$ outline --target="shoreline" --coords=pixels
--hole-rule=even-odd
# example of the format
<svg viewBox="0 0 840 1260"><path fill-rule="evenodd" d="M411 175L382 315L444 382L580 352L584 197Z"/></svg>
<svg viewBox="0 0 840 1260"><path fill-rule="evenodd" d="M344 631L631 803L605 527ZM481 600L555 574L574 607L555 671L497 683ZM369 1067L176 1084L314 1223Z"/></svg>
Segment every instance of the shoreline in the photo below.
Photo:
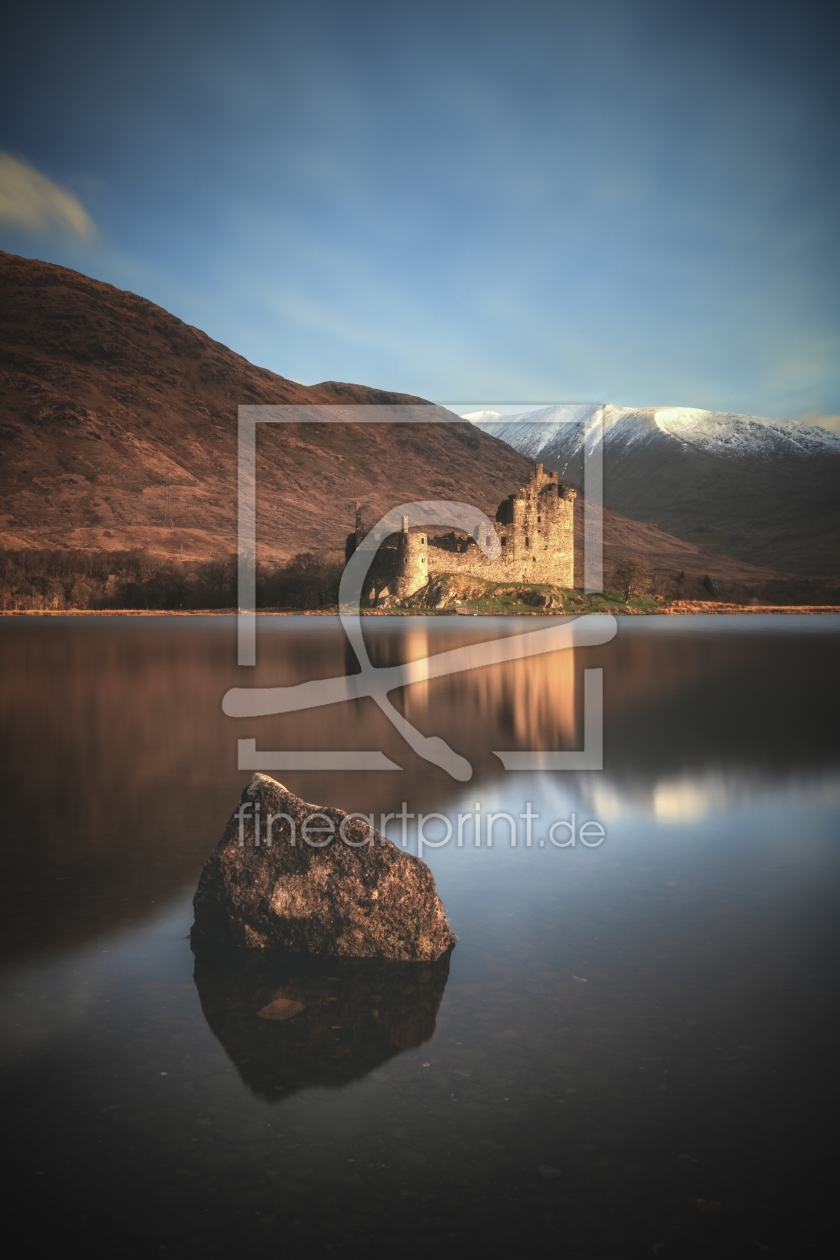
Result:
<svg viewBox="0 0 840 1260"><path fill-rule="evenodd" d="M702 601L682 601L648 612L627 608L610 609L609 614L617 616L652 617L690 615L721 616L746 615L840 615L840 606L822 605L765 605L743 606ZM211 616L236 618L238 609L169 610L103 609L0 609L0 617L206 617ZM362 609L359 614L364 617L504 617L577 616L593 615L580 610L546 612L538 610L511 613L464 610L380 609ZM256 610L256 617L338 617L338 609L333 606L323 609Z"/></svg>

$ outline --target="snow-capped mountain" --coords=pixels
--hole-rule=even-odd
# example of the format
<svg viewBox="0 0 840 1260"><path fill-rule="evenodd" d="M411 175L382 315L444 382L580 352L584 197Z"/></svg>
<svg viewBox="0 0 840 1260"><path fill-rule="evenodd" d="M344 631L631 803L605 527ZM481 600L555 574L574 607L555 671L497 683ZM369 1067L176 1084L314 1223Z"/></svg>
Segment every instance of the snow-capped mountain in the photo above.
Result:
<svg viewBox="0 0 840 1260"><path fill-rule="evenodd" d="M634 520L654 521L676 535L715 550L773 568L802 573L838 573L840 569L840 436L827 430L794 422L676 407L633 409L627 407L571 404L474 421L479 427L583 488L583 452L603 448L604 503Z"/></svg>
<svg viewBox="0 0 840 1260"><path fill-rule="evenodd" d="M681 408L663 408L655 411L654 419L659 430L674 439L713 454L726 455L752 454L781 455L785 457L819 455L827 453L840 454L840 436L817 426L810 426L795 422L767 419L731 413L721 413Z"/></svg>
<svg viewBox="0 0 840 1260"><path fill-rule="evenodd" d="M661 434L678 443L709 454L722 455L744 455L757 454L791 456L840 453L840 436L816 426L744 415L675 407L638 409L612 406L566 404L502 417L492 412L479 412L464 416L532 459L550 450L552 456L562 451L569 455L582 449L584 442L604 442L605 451L613 446L641 442Z"/></svg>
<svg viewBox="0 0 840 1260"><path fill-rule="evenodd" d="M501 419L501 413L490 410L482 410L465 414L460 418L468 420L480 425L481 421L488 421Z"/></svg>

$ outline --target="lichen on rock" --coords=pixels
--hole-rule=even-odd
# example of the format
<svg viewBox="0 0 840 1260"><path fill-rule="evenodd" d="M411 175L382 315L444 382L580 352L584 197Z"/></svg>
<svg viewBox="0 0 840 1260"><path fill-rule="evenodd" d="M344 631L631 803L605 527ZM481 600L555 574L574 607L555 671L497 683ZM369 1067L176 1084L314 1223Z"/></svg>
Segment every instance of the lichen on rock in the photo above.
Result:
<svg viewBox="0 0 840 1260"><path fill-rule="evenodd" d="M426 960L437 958L454 940L429 867L420 859L401 850L368 823L366 818L331 807L308 804L267 775L255 773L202 872L194 899L195 920L191 935L193 946L226 946L281 950L311 955Z"/></svg>

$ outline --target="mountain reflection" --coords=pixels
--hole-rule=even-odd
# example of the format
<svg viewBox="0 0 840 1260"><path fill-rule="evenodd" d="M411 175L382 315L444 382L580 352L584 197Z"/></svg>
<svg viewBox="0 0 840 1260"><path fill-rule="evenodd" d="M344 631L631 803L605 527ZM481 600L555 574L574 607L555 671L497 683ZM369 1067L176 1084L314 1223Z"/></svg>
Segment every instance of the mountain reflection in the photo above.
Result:
<svg viewBox="0 0 840 1260"><path fill-rule="evenodd" d="M310 1086L339 1087L366 1075L398 1053L420 1046L434 1035L437 1014L449 974L450 950L430 964L373 959L317 959L304 956L259 954L239 951L225 955L196 955L194 978L205 1020L254 1094L271 1102Z"/></svg>
<svg viewBox="0 0 840 1260"><path fill-rule="evenodd" d="M287 686L358 670L342 627L334 618L260 619L256 668L236 666L236 623L223 618L4 619L0 624L0 787L6 803L0 846L6 900L0 918L0 945L7 958L24 958L86 940L152 914L194 884L250 774L237 768L237 739L255 739L257 751L377 749L404 770L396 772L275 771L275 776L305 800L378 815L399 810L404 800L413 812L447 811L461 799L462 785L412 751L371 699L252 719L228 719L221 710L221 698L230 687ZM571 788L605 818L639 813L661 822L697 820L735 799L777 790L785 781L834 773L838 757L836 634L825 633L833 619L788 617L714 626L715 619L626 619L611 644L544 654L413 684L390 697L422 734L441 737L474 767L468 791L506 793L517 780L502 769L496 750L574 750L583 744L582 697L584 669L604 669L604 771L585 775L543 774L528 789L530 801ZM543 619L447 618L402 621L382 618L364 627L372 664L388 666L540 627Z"/></svg>

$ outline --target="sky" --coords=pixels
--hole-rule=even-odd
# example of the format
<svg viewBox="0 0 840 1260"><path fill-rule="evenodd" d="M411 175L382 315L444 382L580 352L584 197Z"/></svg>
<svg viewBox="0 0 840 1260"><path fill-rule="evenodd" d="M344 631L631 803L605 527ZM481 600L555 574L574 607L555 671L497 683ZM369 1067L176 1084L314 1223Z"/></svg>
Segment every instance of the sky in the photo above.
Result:
<svg viewBox="0 0 840 1260"><path fill-rule="evenodd" d="M65 265L145 296L257 363L306 384L328 379L351 381L469 407L587 401L633 406L674 405L840 424L840 287L838 283L838 84L834 16L830 4L729 3L451 0L219 4L212 0L116 5L109 2L22 5L5 17L0 69L0 249Z"/></svg>

